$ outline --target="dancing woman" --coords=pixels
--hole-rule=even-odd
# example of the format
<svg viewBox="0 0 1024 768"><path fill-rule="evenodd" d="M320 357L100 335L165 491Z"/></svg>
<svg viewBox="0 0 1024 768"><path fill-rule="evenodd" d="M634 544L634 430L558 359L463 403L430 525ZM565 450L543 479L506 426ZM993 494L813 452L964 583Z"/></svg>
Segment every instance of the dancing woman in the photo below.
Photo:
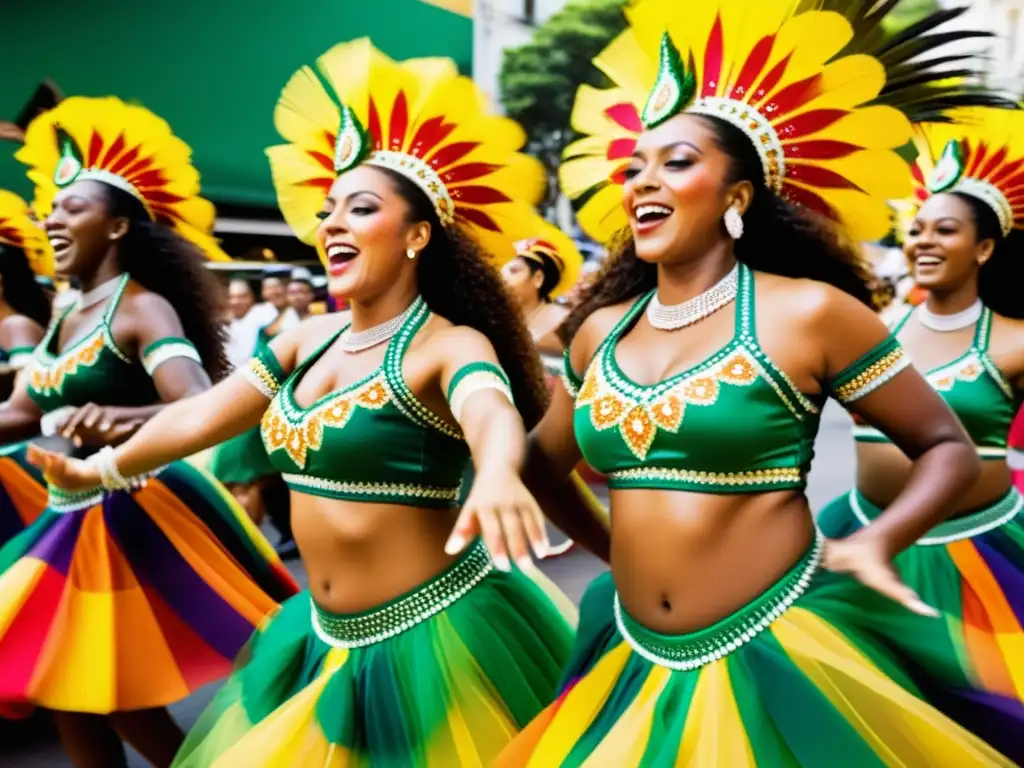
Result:
<svg viewBox="0 0 1024 768"><path fill-rule="evenodd" d="M918 133L919 157L914 169L918 207L905 236L905 252L913 264L916 284L928 292L924 304L904 309L891 328L931 386L960 418L982 463L981 476L948 503L948 518L928 530L894 561L903 579L947 619L941 622L918 619L909 614L885 627L887 636L927 669L936 668L935 658L962 660L962 672L943 681L959 690L978 688L1024 701L1024 578L1024 500L1014 486L1007 460L1008 436L1024 392L1024 311L1018 290L1023 281L1024 196L1017 190L1024 176L1017 171L1024 159L1024 111L974 108L950 112L953 124L923 124ZM857 488L831 502L820 514L819 525L826 536L847 537L866 527L897 499L912 478L913 463L882 431L860 424L853 431L857 444ZM971 728L997 741L1008 724L986 716ZM1024 718L1024 707L1016 705L1016 716ZM1013 756L1024 760L1024 748Z"/></svg>
<svg viewBox="0 0 1024 768"><path fill-rule="evenodd" d="M178 461L149 478L106 475L107 487L66 494L51 486L47 510L0 551L0 702L52 709L64 746L76 766L125 766L122 737L155 765L168 765L184 736L163 708L229 672L234 656L265 615L297 588L265 542L219 485L201 471ZM203 265L204 255L224 258L209 234L214 215L212 206L198 197L198 175L189 162L189 150L155 114L112 98L70 98L32 122L16 157L27 164L59 275L77 279L83 294L52 323L3 413L4 426L18 418L26 425L52 419L58 432L84 448L115 444L171 403L207 389L225 367L213 278Z"/></svg>
<svg viewBox="0 0 1024 768"><path fill-rule="evenodd" d="M0 363L5 364L15 373L23 369L30 360L34 349L41 339L50 320L50 301L34 276L52 276L52 252L42 230L32 219L28 205L17 195L0 189ZM46 507L46 487L38 470L27 463L23 438L38 433L38 418L11 418L5 403L0 408L0 441L12 441L0 448L0 547L35 520Z"/></svg>
<svg viewBox="0 0 1024 768"><path fill-rule="evenodd" d="M911 544L978 475L977 461L960 426L870 309L866 270L825 221L791 202L839 219L857 238L876 238L888 230L887 196L907 189L906 167L893 151L910 137L908 120L888 106L866 106L883 88L883 67L868 55L835 58L854 33L844 16L829 12L792 13L789 2L679 4L666 0L646 0L631 9L631 25L595 62L618 83L607 91L581 90L573 125L596 133L570 148L560 176L570 195L597 188L579 214L590 229L628 223L603 273L564 327L571 338L566 383L533 436L527 473L532 485L568 472L581 455L610 478L612 573L598 577L582 599L578 641L560 699L513 741L498 766L661 765L725 766L1010 765L997 752L914 695L911 679L872 639L871 626L898 612L934 613L894 575L890 555ZM890 434L916 461L911 481L880 519L856 538L825 542L816 532L804 490L822 407L830 395Z"/></svg>
<svg viewBox="0 0 1024 768"><path fill-rule="evenodd" d="M427 766L488 765L511 737L551 700L571 643L571 628L539 586L511 562L531 571L527 541L543 553L543 520L517 475L526 431L543 414L546 395L538 359L491 260L513 257L512 244L534 226L537 218L521 200L537 200L543 179L539 165L517 152L524 138L518 125L481 112L482 94L445 59L394 63L363 40L337 45L318 60L319 73L335 91L331 97L312 68L304 67L285 85L274 120L288 144L268 150L282 211L300 238L316 240L326 258L330 292L351 303L351 321L339 313L314 317L278 337L242 372L186 403L169 408L105 458L104 471L137 474L259 424L270 456L292 489L293 529L309 576L310 591L290 600L254 637L247 661L215 699L177 757L178 766L377 765ZM89 487L102 479L95 466L47 455L47 469L67 487ZM477 479L461 512L454 505L470 456ZM465 540L444 548L457 519Z"/></svg>

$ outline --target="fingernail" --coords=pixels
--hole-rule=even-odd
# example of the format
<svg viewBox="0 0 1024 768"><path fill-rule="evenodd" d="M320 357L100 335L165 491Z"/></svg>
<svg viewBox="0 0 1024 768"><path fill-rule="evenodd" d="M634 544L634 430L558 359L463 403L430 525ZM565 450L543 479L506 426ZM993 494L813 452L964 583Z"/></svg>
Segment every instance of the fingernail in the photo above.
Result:
<svg viewBox="0 0 1024 768"><path fill-rule="evenodd" d="M465 541L463 537L458 535L452 535L445 546L445 553L449 555L454 555L461 551L465 545Z"/></svg>
<svg viewBox="0 0 1024 768"><path fill-rule="evenodd" d="M546 558L550 552L550 542L545 541L534 543L533 548L535 554L538 559Z"/></svg>
<svg viewBox="0 0 1024 768"><path fill-rule="evenodd" d="M494 555L493 559L495 567L500 571L509 572L511 571L511 564L508 557L504 555Z"/></svg>
<svg viewBox="0 0 1024 768"><path fill-rule="evenodd" d="M933 607L919 599L912 599L910 604L915 610L923 615L936 618L940 616L940 613Z"/></svg>
<svg viewBox="0 0 1024 768"><path fill-rule="evenodd" d="M521 570L532 570L534 567L534 563L532 559L527 555L517 560L516 563L517 567Z"/></svg>

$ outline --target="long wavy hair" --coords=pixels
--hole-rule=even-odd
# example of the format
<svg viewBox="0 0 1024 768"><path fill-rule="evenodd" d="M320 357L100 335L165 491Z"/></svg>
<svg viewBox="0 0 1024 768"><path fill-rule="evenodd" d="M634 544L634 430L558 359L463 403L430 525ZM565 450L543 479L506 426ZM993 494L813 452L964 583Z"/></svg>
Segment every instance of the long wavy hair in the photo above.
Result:
<svg viewBox="0 0 1024 768"><path fill-rule="evenodd" d="M541 362L518 309L505 287L500 275L478 241L457 225L446 229L441 224L429 199L415 184L400 174L383 168L377 168L391 179L397 192L409 204L409 222L428 221L431 226L431 240L418 256L417 277L420 292L430 310L457 325L472 327L485 335L493 346L501 364L510 381L515 403L527 428L532 428L544 414L549 398Z"/></svg>
<svg viewBox="0 0 1024 768"><path fill-rule="evenodd" d="M750 139L731 124L713 117L699 116L714 132L716 144L732 161L725 185L746 179L754 185L755 191L751 204L744 216L744 236L733 245L736 258L753 269L782 276L813 279L833 285L870 306L874 305L873 278L866 262L829 221L811 211L797 207L771 192L765 185L762 165L758 154ZM596 310L634 298L657 286L657 267L638 259L630 228L625 228L617 234L609 245L607 258L601 270L582 295L579 303L558 330L559 337L568 345L585 319Z"/></svg>
<svg viewBox="0 0 1024 768"><path fill-rule="evenodd" d="M3 298L16 313L28 317L44 328L48 327L51 317L51 302L42 286L38 283L23 250L9 245L0 245L0 278L2 282Z"/></svg>
<svg viewBox="0 0 1024 768"><path fill-rule="evenodd" d="M213 381L223 378L230 369L225 350L226 333L220 322L220 289L215 277L205 266L206 259L198 248L162 224L150 220L142 204L133 196L110 185L103 184L109 214L113 217L123 217L129 220L129 229L119 244L117 256L119 267L146 289L163 297L171 304L182 324L185 336L195 345L205 369Z"/></svg>
<svg viewBox="0 0 1024 768"><path fill-rule="evenodd" d="M1024 304L1019 293L1024 283L1024 231L1013 229L1008 236L1003 236L997 215L991 207L973 196L953 191L954 196L963 201L969 207L975 228L977 243L991 238L995 243L993 254L978 271L978 296L984 304L997 314L1016 319L1024 319Z"/></svg>

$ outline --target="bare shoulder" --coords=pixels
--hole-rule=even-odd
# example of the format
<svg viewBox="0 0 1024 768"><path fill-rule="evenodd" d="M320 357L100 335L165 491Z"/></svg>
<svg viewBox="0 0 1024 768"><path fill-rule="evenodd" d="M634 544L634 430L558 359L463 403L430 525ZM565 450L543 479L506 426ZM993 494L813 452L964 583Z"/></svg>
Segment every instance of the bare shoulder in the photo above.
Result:
<svg viewBox="0 0 1024 768"><path fill-rule="evenodd" d="M315 352L324 342L347 325L349 321L347 312L308 316L297 325L283 333L272 342L272 346L276 348L293 347L300 360Z"/></svg>
<svg viewBox="0 0 1024 768"><path fill-rule="evenodd" d="M622 302L597 309L587 317L579 327L572 340L570 348L574 364L575 365L578 353L585 357L584 365L588 363L590 358L604 339L608 337L616 326L641 297L637 296Z"/></svg>
<svg viewBox="0 0 1024 768"><path fill-rule="evenodd" d="M773 321L781 320L807 328L827 327L848 322L864 322L867 317L881 324L873 310L851 295L831 285L816 280L785 277L768 273L756 272L756 296L759 308L768 309Z"/></svg>
<svg viewBox="0 0 1024 768"><path fill-rule="evenodd" d="M993 314L993 332L999 334L1012 342L1014 342L1024 345L1024 319L1020 319L1012 318L1001 315Z"/></svg>
<svg viewBox="0 0 1024 768"><path fill-rule="evenodd" d="M432 346L439 347L446 350L451 349L458 349L462 351L477 350L490 350L493 346L487 336L480 331L469 326L461 325L455 325L444 317L434 316L433 328L428 330L428 336L424 341Z"/></svg>
<svg viewBox="0 0 1024 768"><path fill-rule="evenodd" d="M45 329L32 319L26 316L18 314L14 314L6 317L0 320L0 337L5 338L23 338L31 336L42 336L45 331Z"/></svg>
<svg viewBox="0 0 1024 768"><path fill-rule="evenodd" d="M163 316L177 316L175 309L167 299L131 280L126 288L122 296L119 310L127 310L133 315L138 315L142 317Z"/></svg>

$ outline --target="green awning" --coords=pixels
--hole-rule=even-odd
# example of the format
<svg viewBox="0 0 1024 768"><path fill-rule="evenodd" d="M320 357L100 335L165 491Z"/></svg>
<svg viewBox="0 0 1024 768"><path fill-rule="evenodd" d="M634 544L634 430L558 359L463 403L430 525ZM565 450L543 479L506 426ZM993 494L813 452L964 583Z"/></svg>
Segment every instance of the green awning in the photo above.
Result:
<svg viewBox="0 0 1024 768"><path fill-rule="evenodd" d="M3 69L0 75L0 120L14 120L43 79L50 78L65 95L112 95L144 105L168 120L175 132L193 147L195 162L202 176L204 195L217 203L275 206L264 148L280 141L271 120L278 93L292 73L338 42L369 35L380 49L395 59L442 55L452 57L465 73L471 70L472 20L421 0L197 0L49 0L0 0L0 49L3 53ZM0 141L0 186L27 196L30 192L22 166L13 160L14 143Z"/></svg>

